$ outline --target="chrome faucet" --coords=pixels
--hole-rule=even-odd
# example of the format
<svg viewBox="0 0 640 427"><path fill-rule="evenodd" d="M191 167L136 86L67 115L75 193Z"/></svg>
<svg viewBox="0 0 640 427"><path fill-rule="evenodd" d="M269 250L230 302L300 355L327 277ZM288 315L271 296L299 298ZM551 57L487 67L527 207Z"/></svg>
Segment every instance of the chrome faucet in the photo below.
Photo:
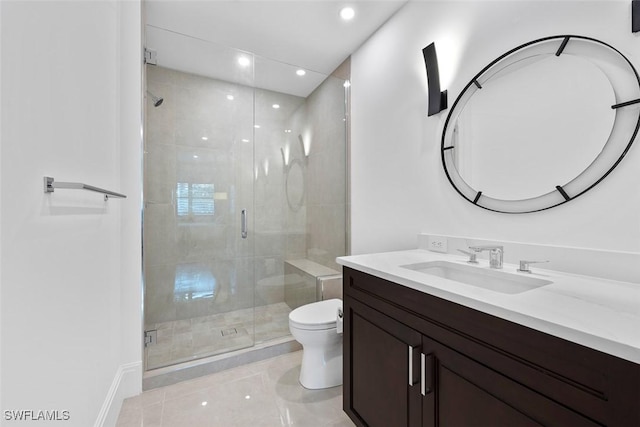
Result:
<svg viewBox="0 0 640 427"><path fill-rule="evenodd" d="M469 249L475 251L475 252L490 251L489 261L490 265L490 268L500 269L503 268L503 253L504 251L503 246L498 246L488 245L486 246L470 246Z"/></svg>
<svg viewBox="0 0 640 427"><path fill-rule="evenodd" d="M469 261L468 259L467 263L475 264L478 264L477 257L477 253L475 252L471 252L460 249L458 249L458 251L469 256Z"/></svg>
<svg viewBox="0 0 640 427"><path fill-rule="evenodd" d="M519 267L516 271L523 273L531 273L530 264L537 263L545 263L549 262L548 260L542 261L538 261L520 260L519 263Z"/></svg>

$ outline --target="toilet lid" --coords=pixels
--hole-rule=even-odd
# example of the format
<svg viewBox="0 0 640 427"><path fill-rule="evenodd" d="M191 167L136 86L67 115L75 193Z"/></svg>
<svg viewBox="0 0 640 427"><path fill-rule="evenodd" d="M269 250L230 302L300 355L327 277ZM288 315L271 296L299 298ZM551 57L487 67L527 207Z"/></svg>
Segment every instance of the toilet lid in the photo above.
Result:
<svg viewBox="0 0 640 427"><path fill-rule="evenodd" d="M336 327L337 308L342 307L342 300L338 299L331 299L308 304L297 308L290 312L289 316L290 324L296 328L309 330L316 329L328 329Z"/></svg>

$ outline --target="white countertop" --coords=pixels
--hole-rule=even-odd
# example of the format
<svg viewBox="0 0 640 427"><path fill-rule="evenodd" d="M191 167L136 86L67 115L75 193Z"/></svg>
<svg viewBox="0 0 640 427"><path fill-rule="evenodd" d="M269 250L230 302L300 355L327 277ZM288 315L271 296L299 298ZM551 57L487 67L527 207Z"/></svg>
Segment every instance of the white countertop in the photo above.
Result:
<svg viewBox="0 0 640 427"><path fill-rule="evenodd" d="M524 274L528 277L550 280L552 284L517 294L505 294L461 283L401 267L405 265L433 261L449 261L467 265L466 257L423 250L412 250L342 257L336 259L340 264L477 310L507 320L640 364L640 284L602 279L541 269L534 264L531 268L534 273ZM504 264L502 272L521 276L516 271L518 265ZM488 261L482 260L477 268L488 268Z"/></svg>

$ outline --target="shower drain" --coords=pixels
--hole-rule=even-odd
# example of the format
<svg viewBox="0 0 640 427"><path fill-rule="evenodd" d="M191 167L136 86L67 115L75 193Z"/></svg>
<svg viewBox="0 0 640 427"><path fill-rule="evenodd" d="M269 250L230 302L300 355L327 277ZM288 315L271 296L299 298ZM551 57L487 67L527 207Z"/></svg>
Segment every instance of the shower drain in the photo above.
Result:
<svg viewBox="0 0 640 427"><path fill-rule="evenodd" d="M222 330L221 332L222 336L226 336L233 335L237 334L237 330L236 328L232 328L230 329Z"/></svg>

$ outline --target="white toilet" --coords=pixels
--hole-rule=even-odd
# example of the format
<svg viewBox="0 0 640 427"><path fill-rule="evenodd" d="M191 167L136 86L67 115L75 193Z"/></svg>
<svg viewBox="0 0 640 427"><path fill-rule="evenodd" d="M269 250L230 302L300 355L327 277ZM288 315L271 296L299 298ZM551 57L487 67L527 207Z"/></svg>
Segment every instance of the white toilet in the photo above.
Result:
<svg viewBox="0 0 640 427"><path fill-rule="evenodd" d="M289 315L289 325L292 335L303 347L303 353L300 376L299 380L302 386L308 389L321 389L342 385L342 364L343 358L342 331L338 331L337 325L338 309L342 312L342 299L330 299L304 305L293 310Z"/></svg>

